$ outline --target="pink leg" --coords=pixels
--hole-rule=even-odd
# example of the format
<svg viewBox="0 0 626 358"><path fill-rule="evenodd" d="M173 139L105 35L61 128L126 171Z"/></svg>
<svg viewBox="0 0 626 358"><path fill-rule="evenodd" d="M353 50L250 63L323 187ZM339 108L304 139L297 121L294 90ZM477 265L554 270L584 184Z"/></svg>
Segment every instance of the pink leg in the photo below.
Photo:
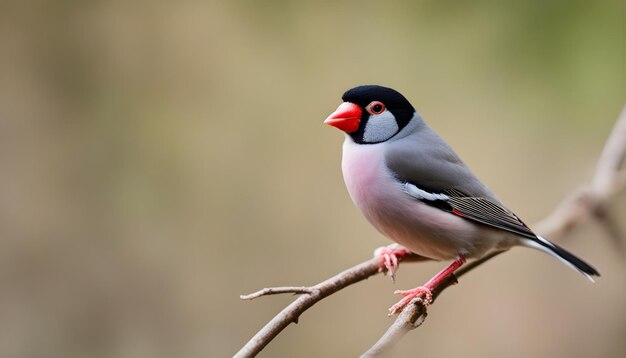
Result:
<svg viewBox="0 0 626 358"><path fill-rule="evenodd" d="M414 299L419 296L424 295L426 306L432 302L432 291L451 275L467 261L463 256L459 256L459 258L453 262L447 267L441 271L427 282L425 285L414 288L414 289L403 291L398 290L393 293L397 294L401 294L405 297L389 309L389 315L392 315L401 312L404 307Z"/></svg>
<svg viewBox="0 0 626 358"><path fill-rule="evenodd" d="M409 251L403 248L380 247L375 251L375 255L379 256L379 272L385 272L385 274L389 273L393 281L395 281L395 275L399 266L399 263L405 255L409 253Z"/></svg>

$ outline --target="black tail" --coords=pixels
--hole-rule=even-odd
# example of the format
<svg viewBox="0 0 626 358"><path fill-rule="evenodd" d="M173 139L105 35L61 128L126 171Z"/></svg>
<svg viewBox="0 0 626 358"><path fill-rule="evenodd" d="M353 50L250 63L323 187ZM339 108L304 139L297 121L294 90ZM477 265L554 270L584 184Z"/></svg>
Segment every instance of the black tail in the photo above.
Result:
<svg viewBox="0 0 626 358"><path fill-rule="evenodd" d="M584 275L588 279L593 282L592 276L600 276L600 273L595 268L561 247L539 236L535 240L531 239L524 240L524 244L529 247L535 248L545 252L555 257L568 266L575 269Z"/></svg>

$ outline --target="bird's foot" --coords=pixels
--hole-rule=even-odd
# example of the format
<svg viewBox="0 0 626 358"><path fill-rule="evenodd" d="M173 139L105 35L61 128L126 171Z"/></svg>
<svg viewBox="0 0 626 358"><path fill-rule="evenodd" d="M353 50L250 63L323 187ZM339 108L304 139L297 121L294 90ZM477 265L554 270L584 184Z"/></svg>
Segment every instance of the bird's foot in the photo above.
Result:
<svg viewBox="0 0 626 358"><path fill-rule="evenodd" d="M431 288L424 286L420 286L418 287L404 291L400 290L396 290L393 294L400 294L406 296L403 299L389 308L389 316L399 313L413 300L416 298L420 298L424 304L424 305L428 306L432 303L433 297Z"/></svg>
<svg viewBox="0 0 626 358"><path fill-rule="evenodd" d="M392 281L396 282L395 281L395 275L399 267L399 263L405 255L406 255L410 252L406 249L405 249L398 245L391 245L378 248L375 252L374 255L379 257L379 267L378 271L382 272L386 275L388 272L391 277Z"/></svg>
<svg viewBox="0 0 626 358"><path fill-rule="evenodd" d="M404 291L397 290L393 293L398 294L403 294L404 298L389 309L389 316L401 312L407 304L409 304L414 298L421 298L424 304L427 306L431 304L433 300L433 295L432 291L440 285L446 280L452 278L452 283L457 283L457 280L453 273L467 261L463 255L459 255L459 257L448 266L432 278L425 284L410 290Z"/></svg>

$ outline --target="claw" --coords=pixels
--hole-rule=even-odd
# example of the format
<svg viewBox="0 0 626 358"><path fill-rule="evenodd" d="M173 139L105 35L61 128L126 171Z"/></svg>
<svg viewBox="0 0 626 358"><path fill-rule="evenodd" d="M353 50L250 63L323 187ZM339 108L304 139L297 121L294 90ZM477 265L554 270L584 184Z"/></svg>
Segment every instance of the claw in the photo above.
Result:
<svg viewBox="0 0 626 358"><path fill-rule="evenodd" d="M388 247L381 247L375 251L375 255L380 257L379 266L378 272L390 273L391 280L395 282L395 275L399 267L399 263L404 256L410 252L405 249L395 249Z"/></svg>
<svg viewBox="0 0 626 358"><path fill-rule="evenodd" d="M406 296L391 307L389 308L389 312L388 316L400 313L413 299L418 298L422 299L423 303L427 306L432 303L433 297L431 289L427 287L421 286L410 290L396 290L393 294L400 294Z"/></svg>

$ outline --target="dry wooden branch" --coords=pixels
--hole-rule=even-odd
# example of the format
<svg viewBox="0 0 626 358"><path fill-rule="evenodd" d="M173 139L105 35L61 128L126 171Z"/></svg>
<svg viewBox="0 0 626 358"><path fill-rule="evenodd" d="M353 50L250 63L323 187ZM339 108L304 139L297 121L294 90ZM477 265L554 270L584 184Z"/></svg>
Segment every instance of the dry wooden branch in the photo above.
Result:
<svg viewBox="0 0 626 358"><path fill-rule="evenodd" d="M590 183L566 198L556 210L545 219L535 225L535 231L555 241L561 240L577 226L594 219L601 223L611 235L616 245L623 246L619 231L607 210L607 206L616 193L626 188L626 170L620 169L626 153L626 107L624 107L600 157L593 179ZM257 354L286 327L292 322L296 323L301 314L320 300L350 285L379 273L379 259L374 257L312 287L286 287L266 288L250 295L241 296L242 299L252 299L266 295L282 293L303 294L267 323L234 357L251 357ZM399 316L383 336L362 357L376 357L400 340L406 333L420 325L426 317L427 313L426 307L420 299L415 299ZM454 276L460 277L504 251L498 251L485 256L468 264L457 271ZM451 277L433 292L434 300L446 288L456 282L456 277ZM402 261L422 261L426 259L417 255L406 255Z"/></svg>
<svg viewBox="0 0 626 358"><path fill-rule="evenodd" d="M282 294L286 293L301 294L314 294L315 290L311 288L302 286L294 287L296 286L289 286L287 287L279 287L265 288L256 292L246 295L241 295L239 299L246 300L251 300L267 295Z"/></svg>
<svg viewBox="0 0 626 358"><path fill-rule="evenodd" d="M291 323L297 323L299 316L310 307L324 298L348 286L366 279L379 273L379 257L374 258L359 264L336 275L314 286L308 287L290 287L268 288L258 291L249 295L242 295L241 299L252 299L266 295L280 293L304 293L284 309L262 328L234 357L251 357L257 354L274 338L285 328ZM408 254L401 260L406 261L420 261L427 259L414 254Z"/></svg>
<svg viewBox="0 0 626 358"><path fill-rule="evenodd" d="M377 357L394 345L408 332L420 326L426 318L427 314L427 306L424 304L423 297L418 297L410 302L398 316L394 322L380 339L365 353L360 357ZM433 291L433 303L442 292L446 288L456 283L457 279L492 258L506 251L495 251L484 256L465 265L455 272L453 276L448 277L444 282Z"/></svg>

